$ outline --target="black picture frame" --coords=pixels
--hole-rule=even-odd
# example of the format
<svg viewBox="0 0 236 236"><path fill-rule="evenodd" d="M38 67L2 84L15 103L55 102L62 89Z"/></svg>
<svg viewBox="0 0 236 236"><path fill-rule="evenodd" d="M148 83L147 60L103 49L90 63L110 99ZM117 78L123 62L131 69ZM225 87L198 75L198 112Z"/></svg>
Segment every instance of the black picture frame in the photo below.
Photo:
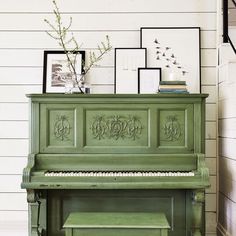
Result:
<svg viewBox="0 0 236 236"><path fill-rule="evenodd" d="M141 94L153 94L158 93L159 85L161 78L162 72L161 74L162 69L160 68L155 67L155 68L148 67L146 68L138 68L138 93Z"/></svg>
<svg viewBox="0 0 236 236"><path fill-rule="evenodd" d="M177 62L184 69L179 73L185 76L179 76L173 75L169 77L178 80L185 80L187 85L188 91L191 93L201 93L201 31L200 27L140 27L140 46L147 48L147 67L162 67L162 80L169 80L168 76L170 70L164 60L157 60L157 50L162 51L158 48L170 48L169 52L173 53L176 57ZM157 43L155 44L154 42L157 38Z"/></svg>
<svg viewBox="0 0 236 236"><path fill-rule="evenodd" d="M138 92L138 68L141 67L146 67L147 63L147 52L146 48L115 48L115 55L114 82L114 93L117 94L137 94Z"/></svg>
<svg viewBox="0 0 236 236"><path fill-rule="evenodd" d="M72 79L72 76L70 71L69 70L68 63L67 61L65 52L62 50L46 50L44 51L43 62L43 93L64 93L65 91L64 84L65 86L65 81L68 79ZM81 50L77 50L79 51L74 51L71 53L76 54L77 54L76 58L77 62L76 64L77 68L76 67L77 74L84 74L85 56L85 51Z"/></svg>

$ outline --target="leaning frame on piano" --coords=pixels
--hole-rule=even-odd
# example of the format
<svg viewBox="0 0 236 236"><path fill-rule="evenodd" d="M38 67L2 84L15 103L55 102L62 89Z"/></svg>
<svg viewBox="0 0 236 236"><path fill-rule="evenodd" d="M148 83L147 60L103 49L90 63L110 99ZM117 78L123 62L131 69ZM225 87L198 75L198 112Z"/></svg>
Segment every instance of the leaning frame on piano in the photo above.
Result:
<svg viewBox="0 0 236 236"><path fill-rule="evenodd" d="M31 109L31 135L30 152L27 165L23 172L22 188L27 189L27 200L29 204L29 235L65 236L63 225L71 212L157 212L164 213L170 225L169 236L205 236L205 188L209 187L209 173L205 163L204 155L205 151L205 104L206 94L169 94L141 95L99 95L91 94L87 95L69 94L29 94Z"/></svg>

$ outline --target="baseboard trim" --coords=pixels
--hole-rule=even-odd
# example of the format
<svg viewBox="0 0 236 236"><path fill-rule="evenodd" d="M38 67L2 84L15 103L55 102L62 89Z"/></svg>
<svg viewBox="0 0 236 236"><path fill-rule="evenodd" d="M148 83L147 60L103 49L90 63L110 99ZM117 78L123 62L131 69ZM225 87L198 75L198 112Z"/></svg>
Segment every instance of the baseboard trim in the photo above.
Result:
<svg viewBox="0 0 236 236"><path fill-rule="evenodd" d="M227 231L219 222L217 225L217 236L231 236L233 235L229 235L231 234L228 232Z"/></svg>

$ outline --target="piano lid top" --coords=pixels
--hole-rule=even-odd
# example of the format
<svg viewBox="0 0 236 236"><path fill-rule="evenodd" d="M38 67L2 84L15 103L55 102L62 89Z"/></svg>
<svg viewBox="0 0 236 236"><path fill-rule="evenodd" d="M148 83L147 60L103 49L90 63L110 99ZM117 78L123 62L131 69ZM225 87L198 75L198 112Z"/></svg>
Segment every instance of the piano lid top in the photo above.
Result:
<svg viewBox="0 0 236 236"><path fill-rule="evenodd" d="M35 94L37 93L33 94L27 94L26 96L30 98L90 98L88 97L95 98L151 98L149 99L158 98L176 98L174 97L181 98L205 98L209 96L208 94L200 93L193 93L189 94L183 93L167 93L147 94L71 94L53 93Z"/></svg>

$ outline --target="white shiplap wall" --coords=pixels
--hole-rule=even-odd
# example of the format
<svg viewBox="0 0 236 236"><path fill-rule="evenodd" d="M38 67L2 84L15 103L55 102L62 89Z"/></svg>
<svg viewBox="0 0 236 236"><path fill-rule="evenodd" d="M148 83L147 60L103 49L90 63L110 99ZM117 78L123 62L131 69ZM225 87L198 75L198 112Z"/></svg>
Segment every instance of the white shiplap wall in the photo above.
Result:
<svg viewBox="0 0 236 236"><path fill-rule="evenodd" d="M220 48L220 54L219 77L219 146L219 202L218 229L220 233L219 235L225 236L226 235L236 235L236 163L236 101L235 97L236 85L235 79L236 71L236 56L233 51L229 44L223 44Z"/></svg>
<svg viewBox="0 0 236 236"><path fill-rule="evenodd" d="M0 0L0 127L0 235L11 236L25 236L27 229L27 214L26 193L20 189L21 175L22 170L26 163L28 148L28 106L25 94L30 93L41 92L42 80L43 50L50 49L59 49L58 45L44 32L48 28L43 19L53 19L51 0L10 0L6 1ZM216 0L180 0L176 1L166 0L121 0L117 1L113 0L86 1L78 0L57 1L64 18L73 17L73 28L75 36L83 43L83 48L87 50L96 48L97 43L104 39L106 33L110 36L113 47L139 47L140 43L139 31L140 27L190 26L201 27L202 91L210 94L207 103L206 161L210 169L211 181L211 188L207 190L206 201L206 226L208 235L215 235L216 215L216 97ZM114 64L113 51L101 61L101 66L93 69L88 77L94 86L94 92L103 93L113 92L113 70Z"/></svg>

